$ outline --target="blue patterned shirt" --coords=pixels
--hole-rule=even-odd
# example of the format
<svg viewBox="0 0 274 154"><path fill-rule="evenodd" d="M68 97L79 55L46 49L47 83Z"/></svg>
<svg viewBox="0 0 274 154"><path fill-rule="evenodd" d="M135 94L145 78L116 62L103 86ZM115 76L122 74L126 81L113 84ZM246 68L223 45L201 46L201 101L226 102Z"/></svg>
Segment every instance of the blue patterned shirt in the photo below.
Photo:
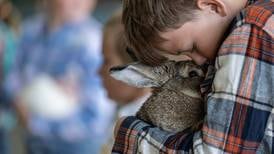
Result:
<svg viewBox="0 0 274 154"><path fill-rule="evenodd" d="M48 31L46 19L42 16L38 16L25 22L23 26L23 31L15 64L6 83L6 88L9 96L13 98L29 83L36 77L42 74L46 74L57 80L61 80L67 78L72 74L77 74L77 82L78 88L80 109L74 114L62 120L51 120L34 114L30 114L29 121L29 127L32 134L44 137L59 137L68 140L82 139L86 137L101 138L105 136L105 132L111 119L113 111L113 107L107 103L105 92L102 86L100 78L97 72L102 62L101 55L101 26L93 19L89 19L73 23L65 23L54 31Z"/></svg>

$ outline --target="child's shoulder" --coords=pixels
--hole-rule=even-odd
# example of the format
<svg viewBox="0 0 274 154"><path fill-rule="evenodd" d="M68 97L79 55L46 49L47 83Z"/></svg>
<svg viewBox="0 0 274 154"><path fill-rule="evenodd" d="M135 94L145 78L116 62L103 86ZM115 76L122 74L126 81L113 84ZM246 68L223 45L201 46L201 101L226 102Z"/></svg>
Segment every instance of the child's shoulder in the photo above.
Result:
<svg viewBox="0 0 274 154"><path fill-rule="evenodd" d="M274 10L274 2L271 0L258 0L257 2L249 6L244 10L245 14L245 23L254 25L265 30L271 35L273 36L274 34L274 26L273 28L274 22L274 18L273 14Z"/></svg>

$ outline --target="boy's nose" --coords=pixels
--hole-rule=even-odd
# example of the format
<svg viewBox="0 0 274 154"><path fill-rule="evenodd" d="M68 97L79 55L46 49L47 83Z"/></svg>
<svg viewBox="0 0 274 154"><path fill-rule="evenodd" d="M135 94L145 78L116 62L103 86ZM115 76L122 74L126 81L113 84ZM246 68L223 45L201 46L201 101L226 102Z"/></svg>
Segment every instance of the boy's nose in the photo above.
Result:
<svg viewBox="0 0 274 154"><path fill-rule="evenodd" d="M197 65L202 65L206 63L207 60L208 59L197 52L195 51L191 53L188 55Z"/></svg>

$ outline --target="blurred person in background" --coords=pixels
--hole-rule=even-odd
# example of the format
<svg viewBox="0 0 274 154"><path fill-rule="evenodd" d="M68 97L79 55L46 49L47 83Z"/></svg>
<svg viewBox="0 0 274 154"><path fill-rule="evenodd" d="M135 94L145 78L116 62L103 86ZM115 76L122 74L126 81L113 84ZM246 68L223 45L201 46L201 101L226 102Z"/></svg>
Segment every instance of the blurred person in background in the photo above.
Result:
<svg viewBox="0 0 274 154"><path fill-rule="evenodd" d="M16 7L12 4L11 0L0 0L0 18L10 29L16 33L19 33L20 29L20 23L21 17L19 12Z"/></svg>
<svg viewBox="0 0 274 154"><path fill-rule="evenodd" d="M9 150L10 141L9 140L9 132L12 128L13 123L11 122L14 122L11 109L7 102L6 102L2 87L4 81L9 67L9 62L10 60L8 56L15 51L15 45L14 36L10 29L0 20L0 153L3 154L7 154Z"/></svg>
<svg viewBox="0 0 274 154"><path fill-rule="evenodd" d="M2 81L4 80L3 79L8 73L15 59L15 55L17 48L17 41L20 30L20 25L21 17L19 13L15 7L11 2L10 0L0 0L0 15L1 33L0 37L1 37L3 43L2 44L3 50L1 59L2 61L1 63L3 67L1 68L2 70Z"/></svg>
<svg viewBox="0 0 274 154"><path fill-rule="evenodd" d="M16 119L14 115L14 111L7 101L3 91L3 84L10 70L11 66L14 61L14 57L17 49L17 35L19 28L19 22L20 17L18 13L12 4L9 0L0 0L0 154L7 154L11 153L11 141L10 134L16 123Z"/></svg>
<svg viewBox="0 0 274 154"><path fill-rule="evenodd" d="M145 100L149 97L150 93L150 88L137 88L129 85L123 82L117 80L111 77L109 71L111 67L122 65L125 65L129 63L134 62L135 59L130 51L127 52L126 43L123 33L123 26L121 22L122 16L122 10L118 10L108 21L105 25L104 29L103 40L103 53L104 61L102 66L100 69L100 74L103 80L104 87L106 88L109 98L115 102L118 106L116 114L116 118L120 118L123 116L129 116L134 115L139 109ZM103 148L102 153L105 154L110 153L114 141L113 137L113 129L112 127L110 135L111 134L110 138ZM113 120L113 127L115 122Z"/></svg>
<svg viewBox="0 0 274 154"><path fill-rule="evenodd" d="M6 92L16 108L20 117L20 121L25 127L27 131L27 154L98 154L106 137L105 132L109 125L113 111L113 107L107 103L105 95L100 78L97 72L101 64L101 29L100 25L95 19L90 17L90 13L94 8L96 4L96 0L45 0L43 12L25 21L22 30L22 35L20 39L19 48L16 58L16 62L5 84Z"/></svg>

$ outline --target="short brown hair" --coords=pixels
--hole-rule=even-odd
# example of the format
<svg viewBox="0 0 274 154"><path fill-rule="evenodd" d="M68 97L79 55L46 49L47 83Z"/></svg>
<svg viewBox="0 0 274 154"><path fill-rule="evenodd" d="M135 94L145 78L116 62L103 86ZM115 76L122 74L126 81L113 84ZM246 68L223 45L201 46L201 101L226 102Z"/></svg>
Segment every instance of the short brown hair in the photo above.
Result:
<svg viewBox="0 0 274 154"><path fill-rule="evenodd" d="M104 40L103 45L105 42L105 40L112 36L116 38L113 38L114 52L120 57L124 64L125 63L129 63L133 61L129 54L126 52L127 48L126 41L124 33L124 28L122 22L122 9L119 9L114 13L106 23L104 27Z"/></svg>
<svg viewBox="0 0 274 154"><path fill-rule="evenodd" d="M125 35L129 45L137 54L141 61L147 64L152 65L157 65L165 61L167 59L156 52L157 50L154 44L164 39L159 36L159 32L163 32L169 29L173 29L177 28L186 22L194 18L194 10L197 9L196 4L196 0L123 0L123 16L122 20L125 27Z"/></svg>

